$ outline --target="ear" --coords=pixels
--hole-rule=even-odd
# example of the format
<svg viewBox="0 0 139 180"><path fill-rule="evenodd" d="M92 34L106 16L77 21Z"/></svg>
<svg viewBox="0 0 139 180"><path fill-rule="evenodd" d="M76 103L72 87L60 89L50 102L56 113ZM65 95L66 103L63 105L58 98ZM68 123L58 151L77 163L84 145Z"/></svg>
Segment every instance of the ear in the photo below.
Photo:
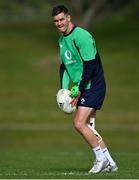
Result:
<svg viewBox="0 0 139 180"><path fill-rule="evenodd" d="M67 15L67 19L69 23L71 20L71 16L69 15Z"/></svg>

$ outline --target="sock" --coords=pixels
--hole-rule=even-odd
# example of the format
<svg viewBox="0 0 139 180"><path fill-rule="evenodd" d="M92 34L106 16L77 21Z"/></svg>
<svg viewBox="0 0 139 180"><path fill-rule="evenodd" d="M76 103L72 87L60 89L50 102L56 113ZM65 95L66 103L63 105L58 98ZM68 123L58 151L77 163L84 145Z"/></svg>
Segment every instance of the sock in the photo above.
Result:
<svg viewBox="0 0 139 180"><path fill-rule="evenodd" d="M115 163L112 158L107 148L102 149L103 152L106 158L107 158L111 165L115 165Z"/></svg>
<svg viewBox="0 0 139 180"><path fill-rule="evenodd" d="M95 155L97 160L99 160L106 159L106 158L101 148L99 147L101 146L96 146L98 147L93 148L93 151Z"/></svg>

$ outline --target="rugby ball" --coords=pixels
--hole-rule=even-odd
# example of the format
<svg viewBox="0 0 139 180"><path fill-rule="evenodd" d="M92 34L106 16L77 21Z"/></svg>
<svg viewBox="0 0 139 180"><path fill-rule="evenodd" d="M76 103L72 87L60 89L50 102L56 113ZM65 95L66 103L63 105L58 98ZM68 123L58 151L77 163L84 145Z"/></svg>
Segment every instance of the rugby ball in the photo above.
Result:
<svg viewBox="0 0 139 180"><path fill-rule="evenodd" d="M70 103L72 99L72 97L70 95L70 91L66 89L60 89L57 94L56 97L57 103L59 108L64 112L68 114L69 114L73 113L76 109L76 107L71 105Z"/></svg>

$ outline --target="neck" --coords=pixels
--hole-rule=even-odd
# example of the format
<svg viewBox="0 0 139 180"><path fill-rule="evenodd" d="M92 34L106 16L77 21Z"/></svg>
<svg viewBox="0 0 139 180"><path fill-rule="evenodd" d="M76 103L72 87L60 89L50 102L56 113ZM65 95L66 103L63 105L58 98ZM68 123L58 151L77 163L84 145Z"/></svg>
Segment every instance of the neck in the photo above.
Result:
<svg viewBox="0 0 139 180"><path fill-rule="evenodd" d="M74 25L74 24L70 22L68 27L67 30L62 34L66 35L69 34L72 29L73 29Z"/></svg>

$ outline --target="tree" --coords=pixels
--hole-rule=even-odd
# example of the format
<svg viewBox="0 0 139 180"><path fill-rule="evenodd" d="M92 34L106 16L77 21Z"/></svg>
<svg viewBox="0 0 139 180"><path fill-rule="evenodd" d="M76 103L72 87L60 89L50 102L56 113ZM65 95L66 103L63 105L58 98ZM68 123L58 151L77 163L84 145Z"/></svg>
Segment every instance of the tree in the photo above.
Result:
<svg viewBox="0 0 139 180"><path fill-rule="evenodd" d="M70 6L71 4L73 14L75 21L76 22L86 28L90 28L92 21L94 25L95 24L100 21L100 20L113 13L113 11L114 11L128 4L131 0L96 0L70 0Z"/></svg>

